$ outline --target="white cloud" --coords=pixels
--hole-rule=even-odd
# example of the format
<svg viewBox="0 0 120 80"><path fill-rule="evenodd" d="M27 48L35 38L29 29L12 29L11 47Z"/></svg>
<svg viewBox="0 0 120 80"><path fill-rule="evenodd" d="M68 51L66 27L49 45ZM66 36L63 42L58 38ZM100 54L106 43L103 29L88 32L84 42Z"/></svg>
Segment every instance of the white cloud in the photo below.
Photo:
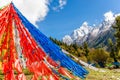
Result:
<svg viewBox="0 0 120 80"><path fill-rule="evenodd" d="M59 2L60 6L59 4L60 9L63 9L63 6L65 6L67 2L67 0L59 0Z"/></svg>
<svg viewBox="0 0 120 80"><path fill-rule="evenodd" d="M30 19L30 23L31 21L35 26L36 21L40 20L44 20L44 19L47 14L49 10L48 6L49 4L49 0L4 0L0 0L0 7L5 5L11 2L12 1L13 1L13 2L15 5L22 13L29 21Z"/></svg>
<svg viewBox="0 0 120 80"><path fill-rule="evenodd" d="M114 13L112 11L108 11L110 12L106 12L104 15L105 19L105 21L114 21L115 20Z"/></svg>
<svg viewBox="0 0 120 80"><path fill-rule="evenodd" d="M49 11L49 7L48 7L51 2L54 2L54 0L53 1L51 0L0 0L0 7L2 7L8 4L12 1L13 1L13 2L17 8L18 8L27 19L35 25L36 23L36 21L40 21L44 20L44 19L47 15ZM54 8L57 10L63 9L63 8L66 4L67 0L58 0L59 5L56 7Z"/></svg>
<svg viewBox="0 0 120 80"><path fill-rule="evenodd" d="M59 0L59 5L55 7L53 7L53 10L58 11L64 8L64 7L67 3L67 0Z"/></svg>
<svg viewBox="0 0 120 80"><path fill-rule="evenodd" d="M0 0L0 7L3 7L11 2L11 0Z"/></svg>
<svg viewBox="0 0 120 80"><path fill-rule="evenodd" d="M47 14L49 10L48 5L49 5L49 1L47 0L13 0L14 3L19 10L24 14L26 18L30 20L34 25L36 21L40 20L44 20L44 19Z"/></svg>

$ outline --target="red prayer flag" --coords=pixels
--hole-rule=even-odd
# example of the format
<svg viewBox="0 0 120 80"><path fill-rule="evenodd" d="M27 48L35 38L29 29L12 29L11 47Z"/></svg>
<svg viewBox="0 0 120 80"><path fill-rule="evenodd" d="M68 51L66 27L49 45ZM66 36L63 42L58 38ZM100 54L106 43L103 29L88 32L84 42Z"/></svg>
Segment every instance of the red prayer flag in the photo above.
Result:
<svg viewBox="0 0 120 80"><path fill-rule="evenodd" d="M74 76L70 74L67 70L62 67L60 67L58 71L60 73L63 75L67 76L68 78L73 79L74 77Z"/></svg>
<svg viewBox="0 0 120 80"><path fill-rule="evenodd" d="M16 80L27 80L24 74L25 73L20 73L22 74L18 74L16 77Z"/></svg>

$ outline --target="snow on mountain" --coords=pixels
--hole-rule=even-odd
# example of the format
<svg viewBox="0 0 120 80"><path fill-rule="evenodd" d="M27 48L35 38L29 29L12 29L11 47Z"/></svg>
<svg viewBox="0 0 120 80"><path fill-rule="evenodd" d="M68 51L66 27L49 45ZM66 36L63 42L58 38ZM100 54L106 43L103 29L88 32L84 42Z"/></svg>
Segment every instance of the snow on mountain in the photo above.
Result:
<svg viewBox="0 0 120 80"><path fill-rule="evenodd" d="M70 36L73 40L77 40L75 39L82 37L86 35L92 30L91 26L90 25L89 27L87 22L84 22L81 27L73 31L73 32Z"/></svg>
<svg viewBox="0 0 120 80"><path fill-rule="evenodd" d="M66 43L68 44L66 45L69 45L73 43L73 41L69 35L65 35L64 39L63 37L63 42ZM66 42L64 42L64 41L65 41Z"/></svg>
<svg viewBox="0 0 120 80"><path fill-rule="evenodd" d="M95 23L94 26L89 26L87 22L85 22L80 26L81 27L73 31L71 35L67 35L64 37L63 38L63 42L69 45L73 43L76 43L81 45L81 43L82 45L84 41L85 43L85 41L89 43L94 42L92 41L97 41L97 40L101 38L99 37L105 36L103 37L109 36L106 34L108 33L112 33L110 32L112 28L110 27L112 26L114 22L116 17L120 15L120 14L115 14L110 11L104 14L104 18L103 22L102 22L98 25L96 27ZM110 37L106 37L108 38Z"/></svg>

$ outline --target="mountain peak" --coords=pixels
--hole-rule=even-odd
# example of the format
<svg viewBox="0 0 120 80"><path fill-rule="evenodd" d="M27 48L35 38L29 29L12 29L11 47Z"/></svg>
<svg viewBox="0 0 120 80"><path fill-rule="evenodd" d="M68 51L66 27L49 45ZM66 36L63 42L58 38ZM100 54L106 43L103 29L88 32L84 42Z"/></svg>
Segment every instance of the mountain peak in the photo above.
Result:
<svg viewBox="0 0 120 80"><path fill-rule="evenodd" d="M104 19L106 22L110 21L114 21L115 19L114 13L111 11L108 12L104 14Z"/></svg>
<svg viewBox="0 0 120 80"><path fill-rule="evenodd" d="M63 42L69 44L69 45L73 43L81 44L86 41L87 42L91 43L89 42L94 41L94 39L98 38L103 35L105 36L105 34L111 30L111 27L114 23L116 17L120 15L120 14L115 14L110 11L104 14L104 18L103 23L102 21L99 25L95 26L97 25L91 26L89 26L87 22L83 22L83 23L79 28L74 30L71 35L68 35L63 38ZM106 36L108 36L107 34Z"/></svg>
<svg viewBox="0 0 120 80"><path fill-rule="evenodd" d="M78 37L82 37L88 34L90 30L91 32L92 28L90 25L89 27L87 22L85 22L80 26L81 27L77 29L72 32L71 37L73 40L77 39Z"/></svg>

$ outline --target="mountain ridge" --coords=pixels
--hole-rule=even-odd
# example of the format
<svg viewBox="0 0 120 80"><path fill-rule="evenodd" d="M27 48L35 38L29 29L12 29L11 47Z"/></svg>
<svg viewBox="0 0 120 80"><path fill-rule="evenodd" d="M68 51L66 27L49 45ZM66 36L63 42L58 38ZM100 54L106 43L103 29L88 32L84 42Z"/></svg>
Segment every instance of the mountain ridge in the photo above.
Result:
<svg viewBox="0 0 120 80"><path fill-rule="evenodd" d="M120 15L120 14L113 14L110 10L110 12L105 14L104 17L105 17L103 21L98 25L93 27L94 26L89 26L87 22L84 22L80 27L80 28L74 30L71 34L72 35L65 35L62 40L62 41L68 45L75 44L73 43L80 45L81 45L85 42L87 42L89 47L97 47L104 46L108 45L108 40L109 38L112 39L113 43L115 40L114 35L114 31L112 27L112 26L115 22L115 18Z"/></svg>

